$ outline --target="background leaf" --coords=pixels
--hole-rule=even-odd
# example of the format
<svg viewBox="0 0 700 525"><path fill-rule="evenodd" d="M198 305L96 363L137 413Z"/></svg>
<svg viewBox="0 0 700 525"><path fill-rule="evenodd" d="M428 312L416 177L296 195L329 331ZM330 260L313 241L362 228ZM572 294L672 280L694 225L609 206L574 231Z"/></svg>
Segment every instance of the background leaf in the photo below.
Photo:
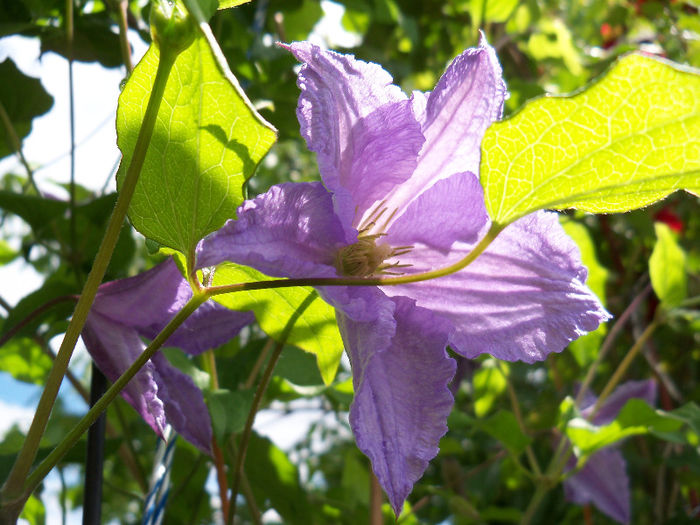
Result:
<svg viewBox="0 0 700 525"><path fill-rule="evenodd" d="M489 418L478 420L477 425L483 430L488 433L499 441L512 453L516 455L522 453L525 449L533 440L522 432L514 415L511 411L504 410L500 410Z"/></svg>
<svg viewBox="0 0 700 525"><path fill-rule="evenodd" d="M474 405L475 413L479 418L489 413L497 400L505 391L507 383L506 379L503 374L496 361L492 359L488 359L482 363L482 366L474 373L473 380L474 397L476 401Z"/></svg>
<svg viewBox="0 0 700 525"><path fill-rule="evenodd" d="M268 438L262 437L253 431L250 441L247 456L247 460L256 467L246 471L257 500L262 504L267 500L280 515L284 519L284 523L306 525L311 523L310 509L309 502L299 482L299 474L297 469L284 452L273 444Z"/></svg>
<svg viewBox="0 0 700 525"><path fill-rule="evenodd" d="M655 228L657 240L649 260L649 269L652 286L657 296L666 307L673 307L678 305L686 298L687 288L687 280L685 264L685 253L675 240L673 232L666 224L657 221Z"/></svg>
<svg viewBox="0 0 700 525"><path fill-rule="evenodd" d="M236 7L243 4L250 2L252 0L219 0L218 4L218 9L226 9Z"/></svg>
<svg viewBox="0 0 700 525"><path fill-rule="evenodd" d="M319 298L311 303L297 321L288 338L287 342L315 355L320 372L325 384L331 384L337 371L344 346L337 327L334 309ZM240 292L217 296L213 299L231 309L243 311L252 310L262 329L270 336L276 339L280 337L289 319L309 294L311 287L298 288L294 287ZM217 267L213 285L219 285L266 280L271 278L251 268L228 263Z"/></svg>
<svg viewBox="0 0 700 525"><path fill-rule="evenodd" d="M588 229L581 223L562 216L562 225L567 234L575 241L581 253L581 259L588 272L586 284L600 300L602 304L606 307L606 283L609 272L599 261L596 252L595 245ZM586 334L572 341L569 345L569 349L579 365L583 367L592 363L596 357L607 331L607 324L603 323L594 331Z"/></svg>
<svg viewBox="0 0 700 525"><path fill-rule="evenodd" d="M53 363L52 359L43 352L39 344L26 337L15 337L3 345L0 351L0 370L8 373L14 378L20 381L39 385L43 385L47 375Z"/></svg>
<svg viewBox="0 0 700 525"><path fill-rule="evenodd" d="M627 437L652 433L658 437L678 443L685 443L685 437L678 431L685 425L693 425L693 416L697 417L692 404L687 407L683 407L683 411L676 413L676 411L667 412L650 407L646 402L640 399L630 399L622 409L614 421L602 426L596 426L587 421L580 418L571 420L566 430L567 436L583 455L589 455L600 449L608 446Z"/></svg>
<svg viewBox="0 0 700 525"><path fill-rule="evenodd" d="M33 119L47 112L53 106L53 98L44 88L39 80L23 74L10 59L5 59L0 65L0 100L19 140L22 141L30 132ZM5 123L0 120L0 158L10 154L14 152L6 132Z"/></svg>
<svg viewBox="0 0 700 525"><path fill-rule="evenodd" d="M275 140L275 132L252 109L241 93L218 68L206 39L199 33L192 45L179 56L170 75L151 142L129 211L130 220L140 232L162 244L186 253L204 236L220 227L229 218L235 217L235 210L244 199L243 186ZM158 51L152 45L129 79L120 97L117 115L118 144L124 155L117 178L120 184L126 173L145 111L158 63Z"/></svg>
<svg viewBox="0 0 700 525"><path fill-rule="evenodd" d="M485 191L487 209L494 222L506 224L536 210L575 208L596 213L622 212L645 206L682 187L696 193L700 189L700 75L693 71L680 69L660 60L637 54L621 58L603 78L578 95L563 98L545 97L531 102L513 118L494 124L488 129L482 144L481 181Z"/></svg>
<svg viewBox="0 0 700 525"><path fill-rule="evenodd" d="M0 239L0 266L7 264L14 260L19 254L15 251L12 248L8 243Z"/></svg>

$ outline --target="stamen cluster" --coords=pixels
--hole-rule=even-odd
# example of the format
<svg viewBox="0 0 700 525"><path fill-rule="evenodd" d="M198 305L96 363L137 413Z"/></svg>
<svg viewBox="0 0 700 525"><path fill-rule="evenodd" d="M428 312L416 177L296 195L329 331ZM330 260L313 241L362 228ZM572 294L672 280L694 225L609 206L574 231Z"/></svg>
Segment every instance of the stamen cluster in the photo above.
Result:
<svg viewBox="0 0 700 525"><path fill-rule="evenodd" d="M368 216L358 230L358 241L354 244L342 247L336 252L335 265L340 275L356 277L366 277L374 275L398 275L402 273L390 270L411 266L397 261L392 263L384 262L389 259L404 255L412 250L414 246L402 246L394 248L384 242L377 244L380 239L386 235L385 230L389 222L396 212L396 209L392 212L381 227L373 233L369 233L377 226L378 221L387 210L382 200Z"/></svg>

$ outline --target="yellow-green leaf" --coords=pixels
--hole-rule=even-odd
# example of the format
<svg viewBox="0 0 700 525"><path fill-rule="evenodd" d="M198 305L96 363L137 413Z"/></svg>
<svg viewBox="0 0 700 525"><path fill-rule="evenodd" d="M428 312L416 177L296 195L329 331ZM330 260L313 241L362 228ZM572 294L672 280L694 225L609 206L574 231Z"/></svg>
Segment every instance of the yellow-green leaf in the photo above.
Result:
<svg viewBox="0 0 700 525"><path fill-rule="evenodd" d="M220 227L228 219L234 217L236 208L243 200L243 185L276 139L276 132L252 107L230 72L223 73L205 36L198 30L194 42L178 56L168 81L151 142L129 211L130 220L140 232L162 244L186 253L204 236ZM117 116L118 144L124 156L117 181L122 182L134 148L158 65L158 51L153 44L129 78L120 97Z"/></svg>
<svg viewBox="0 0 700 525"><path fill-rule="evenodd" d="M651 283L656 294L664 305L668 307L678 306L687 296L687 278L685 264L686 259L684 251L678 244L671 229L665 224L657 222L655 228L657 240L649 260L649 268Z"/></svg>
<svg viewBox="0 0 700 525"><path fill-rule="evenodd" d="M296 322L288 338L287 342L315 355L322 379L326 385L330 385L335 377L344 346L336 322L334 309L319 298L310 304ZM263 331L275 339L279 339L288 321L308 296L312 289L308 287L294 287L246 291L223 295L215 296L216 301L231 309L244 311L253 310ZM229 263L217 267L214 279L214 285L221 285L272 279L254 269Z"/></svg>
<svg viewBox="0 0 700 525"><path fill-rule="evenodd" d="M218 7L219 10L224 9L232 8L249 2L252 0L219 0Z"/></svg>
<svg viewBox="0 0 700 525"><path fill-rule="evenodd" d="M700 191L700 76L697 71L638 54L633 54L620 59L604 77L579 94L569 97L545 97L533 101L512 118L492 125L487 131L482 144L481 180L485 193L487 210L494 222L505 225L535 210L575 208L596 213L622 212L645 206L679 189Z"/></svg>

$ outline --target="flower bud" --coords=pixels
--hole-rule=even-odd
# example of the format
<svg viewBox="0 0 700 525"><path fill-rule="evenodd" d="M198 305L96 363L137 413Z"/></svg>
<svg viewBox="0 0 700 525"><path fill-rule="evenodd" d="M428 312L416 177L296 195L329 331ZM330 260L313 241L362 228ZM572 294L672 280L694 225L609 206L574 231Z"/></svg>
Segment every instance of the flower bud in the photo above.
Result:
<svg viewBox="0 0 700 525"><path fill-rule="evenodd" d="M151 33L153 41L156 42L161 50L167 49L178 53L189 47L195 37L196 25L194 20L181 3L173 0L157 0L152 3L150 18Z"/></svg>

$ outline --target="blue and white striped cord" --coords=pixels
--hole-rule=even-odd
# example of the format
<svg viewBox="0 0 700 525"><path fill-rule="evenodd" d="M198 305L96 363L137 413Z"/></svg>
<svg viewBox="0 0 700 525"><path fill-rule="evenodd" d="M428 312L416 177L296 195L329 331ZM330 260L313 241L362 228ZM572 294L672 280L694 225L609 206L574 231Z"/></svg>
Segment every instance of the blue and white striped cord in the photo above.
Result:
<svg viewBox="0 0 700 525"><path fill-rule="evenodd" d="M170 474L174 453L177 435L170 426L167 426L164 432L164 440L159 442L155 457L153 470L150 482L150 491L145 500L142 525L160 525L162 521L170 487Z"/></svg>

